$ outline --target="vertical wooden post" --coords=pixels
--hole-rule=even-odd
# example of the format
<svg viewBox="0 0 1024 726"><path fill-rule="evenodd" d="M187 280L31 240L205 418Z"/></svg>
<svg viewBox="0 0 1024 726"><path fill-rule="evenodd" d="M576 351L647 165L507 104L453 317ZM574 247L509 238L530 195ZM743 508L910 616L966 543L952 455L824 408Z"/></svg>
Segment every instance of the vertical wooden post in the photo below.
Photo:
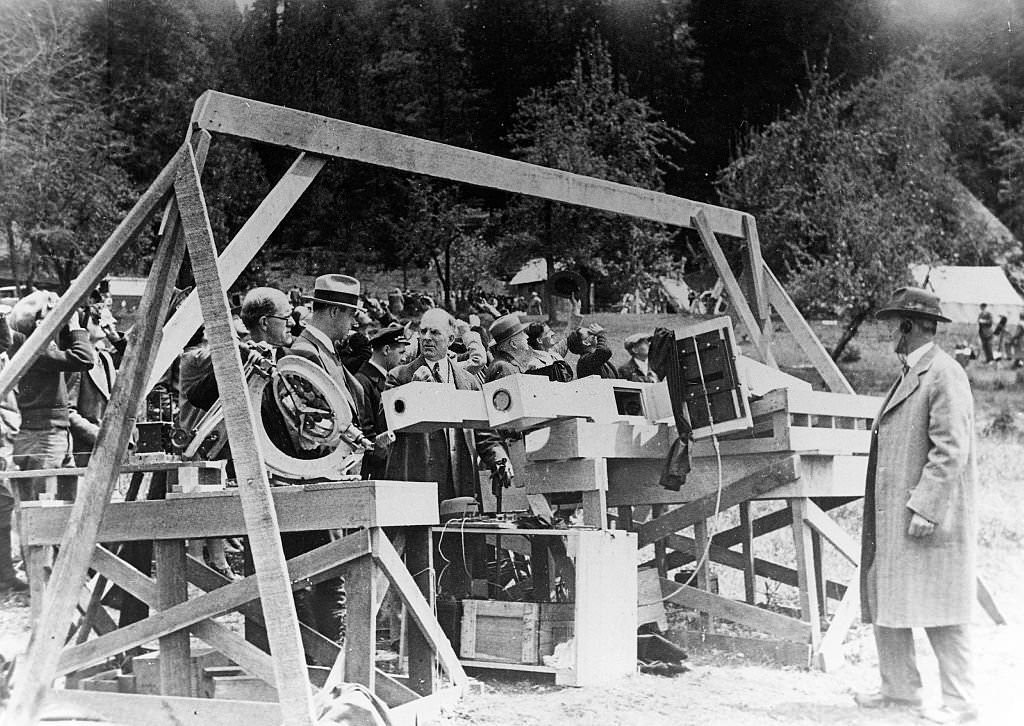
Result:
<svg viewBox="0 0 1024 726"><path fill-rule="evenodd" d="M604 530L607 526L607 518L606 489L600 489L582 492L582 504L584 523L588 526L596 527Z"/></svg>
<svg viewBox="0 0 1024 726"><path fill-rule="evenodd" d="M32 623L38 623L42 612L48 577L48 568L50 564L50 556L51 546L26 546L25 551L25 560L26 575L29 583L30 603L30 614Z"/></svg>
<svg viewBox="0 0 1024 726"><path fill-rule="evenodd" d="M753 549L754 533L750 513L750 501L744 501L739 504L742 554L743 554L743 566L745 597L746 602L752 605L756 603L756 588L755 559Z"/></svg>
<svg viewBox="0 0 1024 726"><path fill-rule="evenodd" d="M16 680L11 699L1 722L5 726L18 726L34 723L45 694L55 675L63 644L63 636L72 619L93 553L103 513L118 479L118 471L132 431L146 380L159 344L163 321L168 310L174 277L181 265L183 249L179 239L167 237L159 245L150 274L153 284L148 285L139 308L139 315L97 437L97 442L72 509L40 615L32 634L24 664L15 675Z"/></svg>
<svg viewBox="0 0 1024 726"><path fill-rule="evenodd" d="M429 527L408 528L405 556L406 565L427 602L433 607L435 602L435 574L433 570L433 546L432 535ZM409 688L424 696L433 694L437 668L431 646L419 628L414 626L406 629L408 658Z"/></svg>
<svg viewBox="0 0 1024 726"><path fill-rule="evenodd" d="M696 547L696 563L697 587L706 592L711 592L710 568L710 557L703 559L703 553L708 550L709 534L706 519L699 519L694 524L694 536ZM712 616L706 612L701 612L702 629L707 632L713 628L714 622Z"/></svg>
<svg viewBox="0 0 1024 726"><path fill-rule="evenodd" d="M818 602L818 589L815 576L811 538L811 530L806 521L807 500L802 497L787 499L790 508L797 564L798 584L800 596L802 618L811 625L811 639L812 651L817 652L821 641L821 629Z"/></svg>
<svg viewBox="0 0 1024 726"><path fill-rule="evenodd" d="M157 608L164 610L187 600L186 556L184 540L158 540L154 544L157 590ZM172 696L198 696L191 693L190 635L187 628L159 638L159 673L161 694Z"/></svg>
<svg viewBox="0 0 1024 726"><path fill-rule="evenodd" d="M819 614L823 617L827 616L827 610L828 606L826 592L826 585L823 570L823 560L822 537L819 533L812 528L811 534L812 554L819 611Z"/></svg>
<svg viewBox="0 0 1024 726"><path fill-rule="evenodd" d="M655 564L660 578L668 578L668 572L666 560L667 552L667 548L665 539L661 538L654 543L655 551ZM651 507L651 518L655 519L664 513L666 506L662 504L653 504ZM632 524L631 518L629 523Z"/></svg>
<svg viewBox="0 0 1024 726"><path fill-rule="evenodd" d="M194 156L189 148L188 155L175 179L175 190L186 242L191 259L228 433L231 443L245 522L253 555L270 647L273 654L278 692L286 726L310 726L313 722L313 705L296 612L261 447L253 427L254 411L248 396L242 365L232 334L230 309L217 264L217 254Z"/></svg>
<svg viewBox="0 0 1024 726"><path fill-rule="evenodd" d="M346 596L344 649L345 653L345 682L363 684L372 691L374 687L374 661L376 642L376 586L375 567L372 557L366 555L350 563L345 569L345 592Z"/></svg>

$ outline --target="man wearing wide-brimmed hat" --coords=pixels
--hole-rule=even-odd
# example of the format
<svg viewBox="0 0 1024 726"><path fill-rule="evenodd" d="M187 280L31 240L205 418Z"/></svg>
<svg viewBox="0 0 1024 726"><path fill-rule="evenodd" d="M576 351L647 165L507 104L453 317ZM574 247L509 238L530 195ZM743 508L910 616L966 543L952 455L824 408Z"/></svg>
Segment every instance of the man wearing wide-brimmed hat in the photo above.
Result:
<svg viewBox="0 0 1024 726"><path fill-rule="evenodd" d="M881 679L880 691L855 694L858 705L865 708L916 707L922 719L936 723L962 723L976 719L968 626L976 593L976 534L974 430L973 396L964 369L934 343L938 322L949 322L936 295L919 288L900 288L876 317L889 321L895 351L903 364L901 375L891 388L873 427L864 505L861 569L863 619L874 625ZM923 626L938 660L943 703L940 707L922 708L921 680L915 661L912 629Z"/></svg>
<svg viewBox="0 0 1024 726"><path fill-rule="evenodd" d="M488 331L493 343L493 361L486 372L486 380L491 381L500 378L525 372L542 364L529 345L526 331L528 326L522 322L517 314L511 313L500 317L491 324Z"/></svg>
<svg viewBox="0 0 1024 726"><path fill-rule="evenodd" d="M354 278L339 274L328 274L317 277L312 294L302 296L313 310L302 332L295 339L289 352L304 357L320 365L336 383L351 407L353 423L365 432L373 429L373 415L367 407L363 388L353 374L346 369L336 352L335 341L344 341L350 331L357 312L362 311L360 303L360 282ZM301 621L334 641L341 637L341 623L339 614L341 578L332 578L311 586L310 590L299 590L295 592L296 606ZM312 550L331 541L331 534L327 531L282 533L282 540L286 558L291 558Z"/></svg>

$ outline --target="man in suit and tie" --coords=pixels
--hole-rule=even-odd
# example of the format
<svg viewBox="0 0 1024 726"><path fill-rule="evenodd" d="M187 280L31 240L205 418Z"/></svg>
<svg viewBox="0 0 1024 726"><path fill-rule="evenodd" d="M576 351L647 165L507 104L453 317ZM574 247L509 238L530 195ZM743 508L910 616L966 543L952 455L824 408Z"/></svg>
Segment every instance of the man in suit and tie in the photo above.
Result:
<svg viewBox="0 0 1024 726"><path fill-rule="evenodd" d="M969 382L962 366L933 343L938 322L948 322L935 295L921 288L900 288L876 317L890 321L895 350L903 363L903 373L890 390L873 427L864 505L861 563L861 591L863 620L873 624L882 686L878 692L856 694L855 700L862 708L916 707L921 718L932 723L963 723L977 719L968 627L976 594L976 475L974 445L974 404ZM921 679L916 664L912 629L923 627L938 661L943 704L939 707L922 708Z"/></svg>
<svg viewBox="0 0 1024 726"><path fill-rule="evenodd" d="M388 372L399 365L407 347L408 343L403 326L396 324L380 329L370 337L369 342L372 352L369 360L363 363L355 375L362 386L369 411L374 414L374 425L372 429L364 432L369 439L385 431L387 427L381 405L381 394L385 387ZM366 479L379 479L384 477L386 462L386 451L375 451L367 453L364 457L361 474Z"/></svg>
<svg viewBox="0 0 1024 726"><path fill-rule="evenodd" d="M459 497L470 497L482 502L476 461L478 456L502 486L509 486L513 474L507 451L498 435L490 430L445 429L426 433L398 432L389 452L385 478L398 480L436 482L439 502ZM419 327L420 354L408 364L398 366L389 372L386 383L386 390L417 380L453 386L460 390L481 390L478 380L448 356L448 350L455 337L454 318L442 308L430 308L423 314ZM477 574L477 559L471 552L465 567L448 567L446 577L438 586L456 597L466 597L470 588L466 568ZM443 553L449 561L462 556L453 551ZM459 547L457 538L449 537L444 544Z"/></svg>

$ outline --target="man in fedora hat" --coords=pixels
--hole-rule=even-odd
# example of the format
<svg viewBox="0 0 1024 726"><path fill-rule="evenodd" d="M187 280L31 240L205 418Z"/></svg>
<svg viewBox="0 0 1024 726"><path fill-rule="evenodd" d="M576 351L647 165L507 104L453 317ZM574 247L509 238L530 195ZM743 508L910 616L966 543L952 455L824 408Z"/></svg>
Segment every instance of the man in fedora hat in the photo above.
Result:
<svg viewBox="0 0 1024 726"><path fill-rule="evenodd" d="M975 499L974 410L970 384L960 364L933 343L938 322L950 322L942 313L938 297L922 288L900 288L876 317L890 321L894 349L904 365L902 374L891 388L873 426L864 505L861 563L862 611L864 622L873 623L881 678L880 691L855 694L856 703L865 709L892 706L917 707L921 718L936 723L962 723L976 719L968 626L975 597L976 515ZM923 626L938 661L943 702L940 708L921 708L921 680L915 661L912 629Z"/></svg>
<svg viewBox="0 0 1024 726"><path fill-rule="evenodd" d="M635 333L625 338L624 347L631 356L630 360L618 369L618 374L620 378L631 381L649 383L656 383L659 379L657 375L650 367L648 359L652 335L648 333Z"/></svg>
<svg viewBox="0 0 1024 726"><path fill-rule="evenodd" d="M363 363L355 375L363 388L369 410L374 414L374 425L372 430L363 432L370 438L385 431L387 427L381 406L381 394L385 387L387 374L400 363L409 342L405 335L405 330L403 326L395 324L374 332L369 338L369 345L372 351L369 360ZM378 479L384 476L386 460L386 451L367 452L364 457L362 467L362 476L366 479Z"/></svg>
<svg viewBox="0 0 1024 726"><path fill-rule="evenodd" d="M512 313L498 318L488 329L493 342L493 360L486 374L487 381L526 372L542 364L528 343L527 330L528 325L521 322L518 314Z"/></svg>
<svg viewBox="0 0 1024 726"><path fill-rule="evenodd" d="M363 388L354 375L346 369L336 351L335 342L344 341L352 327L356 313L362 310L360 303L360 282L354 278L339 274L328 274L317 277L312 294L302 296L311 306L311 314L303 330L294 340L290 352L308 359L322 367L338 386L351 408L353 424L365 432L373 428L373 417L367 407ZM332 578L295 592L296 606L300 620L336 642L341 636L340 605L342 601L342 578ZM331 533L326 531L282 533L282 542L286 558L290 559L331 542Z"/></svg>

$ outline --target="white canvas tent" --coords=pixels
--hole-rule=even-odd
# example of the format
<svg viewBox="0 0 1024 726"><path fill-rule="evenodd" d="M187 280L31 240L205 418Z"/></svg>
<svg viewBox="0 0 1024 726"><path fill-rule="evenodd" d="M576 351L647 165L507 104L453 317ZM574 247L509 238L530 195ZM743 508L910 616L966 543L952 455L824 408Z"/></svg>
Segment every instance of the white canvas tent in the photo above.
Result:
<svg viewBox="0 0 1024 726"><path fill-rule="evenodd" d="M1012 324L1024 309L1024 301L1010 283L1000 266L981 266L975 267L914 265L910 271L917 284L930 290L940 296L943 313L956 323L975 323L981 303L987 303L996 321L1003 314Z"/></svg>

